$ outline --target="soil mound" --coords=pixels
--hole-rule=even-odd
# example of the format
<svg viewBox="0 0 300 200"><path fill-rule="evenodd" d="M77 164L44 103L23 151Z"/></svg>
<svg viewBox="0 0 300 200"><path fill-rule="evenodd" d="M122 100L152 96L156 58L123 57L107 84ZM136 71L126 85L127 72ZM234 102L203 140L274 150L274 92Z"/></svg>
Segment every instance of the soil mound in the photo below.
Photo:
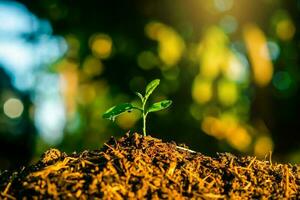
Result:
<svg viewBox="0 0 300 200"><path fill-rule="evenodd" d="M127 134L118 140L112 138L101 150L85 151L79 154L75 153L68 155L52 148L46 152L37 164L14 172L3 171L0 175L0 199L116 199L245 199L281 199L285 198L292 199L300 199L300 165L276 164L269 161L261 161L253 157L239 157L226 153L219 154L214 158L180 148L174 143L165 143L158 139L149 136L145 137L137 134Z"/></svg>

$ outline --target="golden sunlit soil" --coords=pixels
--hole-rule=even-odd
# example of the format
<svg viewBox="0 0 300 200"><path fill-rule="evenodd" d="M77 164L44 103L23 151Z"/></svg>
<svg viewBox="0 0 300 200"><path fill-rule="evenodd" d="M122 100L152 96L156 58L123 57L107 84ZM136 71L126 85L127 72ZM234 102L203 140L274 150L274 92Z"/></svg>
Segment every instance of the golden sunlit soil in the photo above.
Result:
<svg viewBox="0 0 300 200"><path fill-rule="evenodd" d="M101 150L87 151L77 154L68 155L55 149L48 149L37 164L21 169L17 172L3 171L0 176L0 199L7 199L136 199L267 199L300 199L300 165L278 164L268 161L262 161L252 157L239 157L226 153L222 153L213 158L177 147L175 143L165 143L158 139L149 136L145 137L137 134L127 134L118 140L112 138Z"/></svg>

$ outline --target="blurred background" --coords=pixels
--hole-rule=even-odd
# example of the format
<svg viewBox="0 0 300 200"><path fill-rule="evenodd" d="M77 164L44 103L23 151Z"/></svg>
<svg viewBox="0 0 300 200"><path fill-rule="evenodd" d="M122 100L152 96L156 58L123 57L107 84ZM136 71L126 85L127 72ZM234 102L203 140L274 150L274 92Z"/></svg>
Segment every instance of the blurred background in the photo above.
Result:
<svg viewBox="0 0 300 200"><path fill-rule="evenodd" d="M0 1L0 169L11 169L34 162L47 148L54 147L69 152L100 148L110 136L121 137L128 131L141 133L142 128L140 112L133 112L119 116L114 123L110 121L102 119L102 113L111 106L123 102L139 103L134 91L143 92L147 83L156 78L161 79L161 84L149 101L155 101L167 98L173 100L172 108L148 116L148 133L152 136L166 140L186 144L193 149L208 155L226 151L239 155L253 155L263 159L271 152L274 161L300 163L300 136L298 126L300 122L299 59L300 37L298 29L299 25L300 0L261 0L257 1L245 0L147 0L73 1L69 0L11 1Z"/></svg>

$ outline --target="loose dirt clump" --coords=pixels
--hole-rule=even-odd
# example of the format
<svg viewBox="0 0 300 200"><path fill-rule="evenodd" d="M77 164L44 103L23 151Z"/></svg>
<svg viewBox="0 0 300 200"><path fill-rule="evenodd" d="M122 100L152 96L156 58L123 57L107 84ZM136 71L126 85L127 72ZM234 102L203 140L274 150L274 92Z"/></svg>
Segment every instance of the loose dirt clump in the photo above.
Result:
<svg viewBox="0 0 300 200"><path fill-rule="evenodd" d="M118 140L112 138L101 150L85 151L79 154L74 153L70 155L63 153L56 149L51 149L46 152L38 163L14 173L5 171L0 174L0 199L7 199L136 199L267 199L300 199L300 165L276 164L269 161L261 161L253 157L239 157L226 153L219 154L214 158L182 149L177 147L175 143L165 143L158 139L148 136L144 137L137 134L127 135Z"/></svg>

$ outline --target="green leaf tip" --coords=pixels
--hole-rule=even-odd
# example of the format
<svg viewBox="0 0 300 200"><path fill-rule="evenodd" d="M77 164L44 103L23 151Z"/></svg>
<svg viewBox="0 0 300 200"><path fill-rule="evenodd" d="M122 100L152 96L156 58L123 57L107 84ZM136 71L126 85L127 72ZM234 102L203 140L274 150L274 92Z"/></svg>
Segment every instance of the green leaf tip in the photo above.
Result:
<svg viewBox="0 0 300 200"><path fill-rule="evenodd" d="M119 115L124 112L130 111L135 108L132 104L128 103L122 103L124 104L120 104L116 106L114 106L109 109L104 113L102 117L106 119L109 119L114 121L115 117Z"/></svg>
<svg viewBox="0 0 300 200"><path fill-rule="evenodd" d="M138 92L135 92L135 93L141 100L142 102L144 98L142 94Z"/></svg>
<svg viewBox="0 0 300 200"><path fill-rule="evenodd" d="M153 92L160 83L160 80L158 79L156 79L152 81L146 86L145 97L145 99L149 99L148 98Z"/></svg>
<svg viewBox="0 0 300 200"><path fill-rule="evenodd" d="M151 105L148 110L147 112L154 112L159 111L165 109L171 105L172 103L172 101L170 100L165 100L158 102Z"/></svg>

